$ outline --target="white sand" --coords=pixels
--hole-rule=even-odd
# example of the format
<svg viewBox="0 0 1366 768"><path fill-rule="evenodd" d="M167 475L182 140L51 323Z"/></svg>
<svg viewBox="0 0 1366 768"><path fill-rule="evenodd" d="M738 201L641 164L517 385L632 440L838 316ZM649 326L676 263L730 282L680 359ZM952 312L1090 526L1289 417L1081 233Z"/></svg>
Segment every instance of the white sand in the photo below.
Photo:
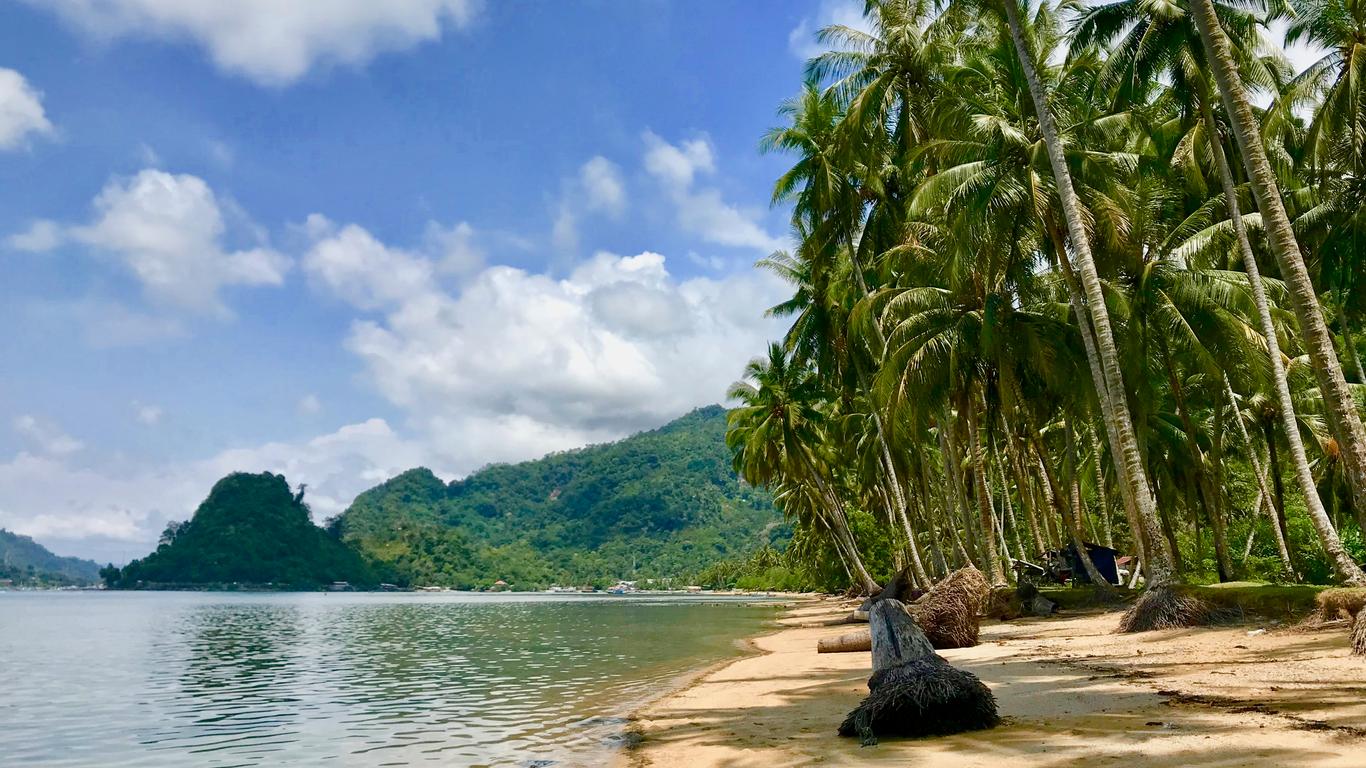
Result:
<svg viewBox="0 0 1366 768"><path fill-rule="evenodd" d="M708 672L687 687L637 713L643 743L620 758L625 766L760 768L803 765L1003 766L1017 768L1089 765L1160 768L1188 766L1366 766L1366 661L1348 656L1345 625L1307 633L1281 629L1249 637L1249 627L1165 631L1126 636L1113 634L1119 614L1088 614L987 625L979 647L942 652L951 663L975 673L994 690L1005 723L994 730L921 740L885 740L869 749L834 734L839 723L865 693L870 661L868 653L816 654L816 640L848 631L850 627L802 627L798 625L847 612L847 605L830 601L799 606L782 621L789 627L753 641L759 652Z"/></svg>

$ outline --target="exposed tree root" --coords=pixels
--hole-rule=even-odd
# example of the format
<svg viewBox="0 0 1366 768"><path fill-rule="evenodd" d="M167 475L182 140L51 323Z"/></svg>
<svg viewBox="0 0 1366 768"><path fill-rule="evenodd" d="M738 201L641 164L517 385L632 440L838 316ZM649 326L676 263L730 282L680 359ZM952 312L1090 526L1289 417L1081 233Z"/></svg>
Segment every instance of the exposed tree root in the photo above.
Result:
<svg viewBox="0 0 1366 768"><path fill-rule="evenodd" d="M1316 613L1314 617L1320 621L1331 621L1347 616L1356 616L1366 604L1366 587L1329 588L1321 592L1315 597Z"/></svg>
<svg viewBox="0 0 1366 768"><path fill-rule="evenodd" d="M1208 604L1173 587L1164 585L1148 589L1122 616L1118 629L1119 633L1130 633L1166 629L1208 625L1214 620L1214 613Z"/></svg>
<svg viewBox="0 0 1366 768"><path fill-rule="evenodd" d="M969 567L950 574L937 584L911 610L917 621L936 650L977 646L980 627L980 618L990 594L990 589L982 573L975 568Z"/></svg>
<svg viewBox="0 0 1366 768"><path fill-rule="evenodd" d="M871 693L846 718L839 728L840 736L860 736L864 745L876 744L878 735L889 735L915 737L948 734L994 727L999 723L995 699L989 688L971 673L952 667L938 655L931 655L876 672L869 682Z"/></svg>

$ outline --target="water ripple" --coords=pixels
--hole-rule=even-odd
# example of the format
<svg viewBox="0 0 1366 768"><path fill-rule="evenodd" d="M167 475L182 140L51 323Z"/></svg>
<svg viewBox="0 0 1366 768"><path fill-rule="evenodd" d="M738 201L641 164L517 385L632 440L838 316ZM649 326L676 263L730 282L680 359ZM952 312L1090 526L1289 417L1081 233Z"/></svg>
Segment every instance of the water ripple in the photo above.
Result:
<svg viewBox="0 0 1366 768"><path fill-rule="evenodd" d="M425 595L23 594L0 594L0 720L0 751L7 766L209 767L303 765L593 765L619 740L625 712L691 665L734 652L733 638L754 631L772 610L734 602Z"/></svg>

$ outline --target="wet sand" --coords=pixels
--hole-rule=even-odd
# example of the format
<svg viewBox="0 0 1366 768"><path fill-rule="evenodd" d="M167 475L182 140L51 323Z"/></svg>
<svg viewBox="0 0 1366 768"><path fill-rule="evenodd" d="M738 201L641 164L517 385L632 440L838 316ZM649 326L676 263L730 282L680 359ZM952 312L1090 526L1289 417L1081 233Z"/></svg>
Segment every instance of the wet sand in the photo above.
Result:
<svg viewBox="0 0 1366 768"><path fill-rule="evenodd" d="M1118 613L1085 613L985 625L979 647L941 652L952 663L976 674L995 692L1004 723L994 730L919 740L887 739L868 749L834 735L837 725L865 694L870 662L868 653L816 654L817 640L852 630L852 626L814 627L801 625L848 613L848 604L831 600L799 605L782 620L784 629L752 640L756 653L711 670L637 713L638 745L621 756L623 766L761 768L814 765L1007 766L1011 768L1062 768L1087 759L1092 765L1157 768L1188 766L1366 766L1366 660L1349 656L1344 622L1313 631L1285 628L1250 625L1115 635Z"/></svg>

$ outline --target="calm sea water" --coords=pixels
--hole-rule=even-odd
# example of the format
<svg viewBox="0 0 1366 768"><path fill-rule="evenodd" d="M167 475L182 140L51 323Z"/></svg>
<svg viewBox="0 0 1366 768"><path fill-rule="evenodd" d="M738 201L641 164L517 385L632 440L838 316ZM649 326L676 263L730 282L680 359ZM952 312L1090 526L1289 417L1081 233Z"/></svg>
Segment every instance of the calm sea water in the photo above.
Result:
<svg viewBox="0 0 1366 768"><path fill-rule="evenodd" d="M625 714L690 668L737 653L736 639L760 628L777 610L751 602L688 598L376 594L46 593L0 593L0 764L7 766L121 766L195 768L203 766L590 765L602 763L621 740Z"/></svg>

